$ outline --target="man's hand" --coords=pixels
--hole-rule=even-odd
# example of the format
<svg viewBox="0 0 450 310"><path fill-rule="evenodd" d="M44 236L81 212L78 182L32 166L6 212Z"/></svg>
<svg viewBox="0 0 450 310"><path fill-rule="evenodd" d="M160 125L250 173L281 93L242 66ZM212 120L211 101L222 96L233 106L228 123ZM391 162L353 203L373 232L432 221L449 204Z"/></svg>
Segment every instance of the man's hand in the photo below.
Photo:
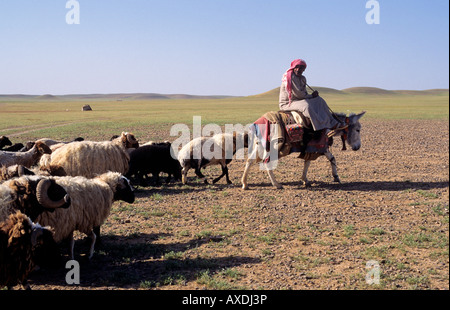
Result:
<svg viewBox="0 0 450 310"><path fill-rule="evenodd" d="M315 98L319 96L319 95L318 91L314 91L312 94L312 98Z"/></svg>

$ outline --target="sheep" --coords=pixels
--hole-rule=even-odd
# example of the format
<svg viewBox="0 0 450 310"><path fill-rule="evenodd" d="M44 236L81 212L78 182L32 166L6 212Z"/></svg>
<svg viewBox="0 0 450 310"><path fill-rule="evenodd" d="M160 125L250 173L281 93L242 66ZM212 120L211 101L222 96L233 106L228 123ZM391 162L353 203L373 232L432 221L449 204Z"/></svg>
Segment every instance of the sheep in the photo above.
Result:
<svg viewBox="0 0 450 310"><path fill-rule="evenodd" d="M6 146L11 146L12 144L12 143L8 137L4 136L0 136L0 150L4 148Z"/></svg>
<svg viewBox="0 0 450 310"><path fill-rule="evenodd" d="M31 170L21 165L15 165L7 167L5 166L0 167L0 182L8 180L13 178L22 176L23 175L35 175L34 171Z"/></svg>
<svg viewBox="0 0 450 310"><path fill-rule="evenodd" d="M70 197L64 189L54 180L45 179L41 176L33 176L26 175L18 178L11 179L0 184L0 201L2 202L0 206L0 221L6 220L10 214L20 211L28 216L34 223L39 214L45 211L51 212L58 208L68 208L71 202Z"/></svg>
<svg viewBox="0 0 450 310"><path fill-rule="evenodd" d="M29 273L33 270L35 266L41 263L48 257L59 256L55 241L53 239L53 232L47 227L42 227L41 225L33 223L26 215L19 211L9 216L5 221L0 222L0 289L6 285L9 289L20 283L27 290L31 289L27 281ZM0 208L3 202L0 198Z"/></svg>
<svg viewBox="0 0 450 310"><path fill-rule="evenodd" d="M61 146L69 143L74 142L84 141L84 138L80 137L78 137L73 140L69 142L67 142L59 141L47 138L42 138L35 141L28 141L26 144L20 151L27 151L32 148L35 143L39 141L42 142L48 146L52 151Z"/></svg>
<svg viewBox="0 0 450 310"><path fill-rule="evenodd" d="M41 169L49 171L51 175L83 176L91 178L98 174L104 173L108 171L115 171L124 174L128 171L130 158L127 149L140 147L134 135L130 133L122 132L121 136L111 141L96 142L90 141L83 141L67 144L60 147L50 154L50 158L46 166L41 165Z"/></svg>
<svg viewBox="0 0 450 310"><path fill-rule="evenodd" d="M133 175L136 175L141 185L146 185L143 180L143 176L152 173L153 176L157 185L159 185L159 176L160 172L164 172L168 174L166 181L169 184L172 174L175 180L181 180L181 167L179 161L171 156L171 142L163 142L161 143L155 143L141 146L130 154L129 170L125 177L129 178Z"/></svg>
<svg viewBox="0 0 450 310"><path fill-rule="evenodd" d="M77 230L91 237L91 243L89 253L89 259L93 257L95 243L97 236L93 228L100 227L109 215L111 207L114 201L118 200L122 200L132 204L135 198L133 189L130 184L128 179L118 172L108 172L91 179L80 176L74 177L69 176L63 177L49 177L55 180L67 191L71 198L71 207L67 209L58 209L51 213L46 212L41 214L36 221L42 225L49 226L54 230L54 238L57 243L65 239L70 238L69 256L74 259L74 245L73 232Z"/></svg>
<svg viewBox="0 0 450 310"><path fill-rule="evenodd" d="M31 147L27 149L25 147L22 143L15 143L13 145L2 149L2 151L13 152L23 152L27 151L32 148Z"/></svg>
<svg viewBox="0 0 450 310"><path fill-rule="evenodd" d="M248 134L237 134L234 132L233 134L227 133L217 134L212 137L201 137L193 139L180 150L178 154L178 159L182 168L182 183L186 185L187 181L186 175L190 168L195 168L195 174L200 178L206 178L199 169L212 165L220 164L222 168L222 174L213 180L213 184L219 181L224 175L226 178L227 184L233 184L229 178L227 165L232 161L232 158L236 151L244 147L248 147ZM204 183L208 183L206 179Z"/></svg>
<svg viewBox="0 0 450 310"><path fill-rule="evenodd" d="M17 164L22 165L28 168L32 167L33 165L37 164L43 154L50 154L51 152L50 148L42 142L38 142L29 151L23 152L12 152L0 151L0 166L6 166L6 167Z"/></svg>

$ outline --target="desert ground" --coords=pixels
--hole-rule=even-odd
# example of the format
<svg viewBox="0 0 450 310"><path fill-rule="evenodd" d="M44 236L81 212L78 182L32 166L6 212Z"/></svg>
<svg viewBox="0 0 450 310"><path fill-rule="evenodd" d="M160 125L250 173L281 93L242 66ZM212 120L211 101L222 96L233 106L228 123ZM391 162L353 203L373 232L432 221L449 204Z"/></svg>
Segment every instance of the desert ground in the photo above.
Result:
<svg viewBox="0 0 450 310"><path fill-rule="evenodd" d="M295 153L281 159L275 175L285 188L278 190L271 186L267 173L254 166L249 175L250 190L244 192L239 185L245 160L235 160L228 166L233 185L226 185L225 179L214 185L203 184L191 170L187 186L179 182L148 187L137 186L135 203L116 202L107 221L102 227L102 237L91 260L87 261L88 238L79 233L75 247L76 259L80 265L80 284L66 284L67 244L62 244L63 263L55 269L42 268L30 276L32 290L200 290L205 289L248 290L372 290L449 289L449 212L449 120L380 120L362 118L362 148L358 151L341 151L341 139L336 139L332 149L337 161L341 184L333 183L329 163L324 156L312 163L308 175L312 186L306 187L299 183L303 163ZM208 177L217 176L221 168L209 167L204 172ZM365 265L376 263L380 280L374 282L376 276ZM163 128L159 134L162 139L172 139Z"/></svg>

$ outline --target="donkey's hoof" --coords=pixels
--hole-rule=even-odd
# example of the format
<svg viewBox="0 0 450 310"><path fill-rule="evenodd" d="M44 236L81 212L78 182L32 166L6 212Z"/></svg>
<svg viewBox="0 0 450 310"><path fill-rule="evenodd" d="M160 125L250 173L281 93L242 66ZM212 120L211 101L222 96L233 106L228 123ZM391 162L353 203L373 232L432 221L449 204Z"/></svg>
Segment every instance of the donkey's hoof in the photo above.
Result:
<svg viewBox="0 0 450 310"><path fill-rule="evenodd" d="M277 184L274 186L278 189L283 189L283 186L281 184Z"/></svg>
<svg viewBox="0 0 450 310"><path fill-rule="evenodd" d="M340 178L338 176L334 176L334 182L341 184Z"/></svg>
<svg viewBox="0 0 450 310"><path fill-rule="evenodd" d="M248 190L249 189L248 185L242 185L242 189L244 190Z"/></svg>
<svg viewBox="0 0 450 310"><path fill-rule="evenodd" d="M302 180L301 182L304 187L307 188L311 187L311 182L307 180Z"/></svg>

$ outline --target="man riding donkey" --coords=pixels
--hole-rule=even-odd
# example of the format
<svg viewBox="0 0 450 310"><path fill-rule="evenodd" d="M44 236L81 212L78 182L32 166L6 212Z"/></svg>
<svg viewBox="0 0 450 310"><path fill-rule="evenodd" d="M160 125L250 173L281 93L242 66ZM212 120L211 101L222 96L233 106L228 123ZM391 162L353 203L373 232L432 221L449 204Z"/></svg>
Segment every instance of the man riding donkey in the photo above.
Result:
<svg viewBox="0 0 450 310"><path fill-rule="evenodd" d="M331 129L340 130L345 128L336 128L342 124L334 113L330 109L324 99L320 97L317 90L313 90L312 94L307 94L306 85L310 88L303 73L306 69L307 65L305 61L301 59L297 59L291 62L291 66L284 74L282 80L282 84L280 88L279 101L280 110L287 111L295 111L300 112L303 127L314 130L316 139L327 134ZM345 139L342 140L344 144L343 149L345 149Z"/></svg>
<svg viewBox="0 0 450 310"><path fill-rule="evenodd" d="M332 137L341 136L345 150L345 141L349 144L352 150L357 151L361 146L360 132L361 126L359 120L365 113L345 115L344 113L335 113L331 111L324 99L319 96L318 92L313 90L313 94L308 94L306 90L306 78L302 75L306 67L306 61L299 59L292 61L290 68L284 74L279 97L279 107L281 111L268 111L249 127L250 138L249 143L249 154L241 180L243 190L249 189L247 179L250 167L255 163L261 163L262 167L267 171L272 184L277 188L282 188L281 184L276 181L273 171L276 167L278 159L294 152L300 152L299 158L305 160L301 181L308 186L307 174L310 162L323 155L331 162L332 174L335 182L340 182L337 171L336 160L329 148L332 143Z"/></svg>

